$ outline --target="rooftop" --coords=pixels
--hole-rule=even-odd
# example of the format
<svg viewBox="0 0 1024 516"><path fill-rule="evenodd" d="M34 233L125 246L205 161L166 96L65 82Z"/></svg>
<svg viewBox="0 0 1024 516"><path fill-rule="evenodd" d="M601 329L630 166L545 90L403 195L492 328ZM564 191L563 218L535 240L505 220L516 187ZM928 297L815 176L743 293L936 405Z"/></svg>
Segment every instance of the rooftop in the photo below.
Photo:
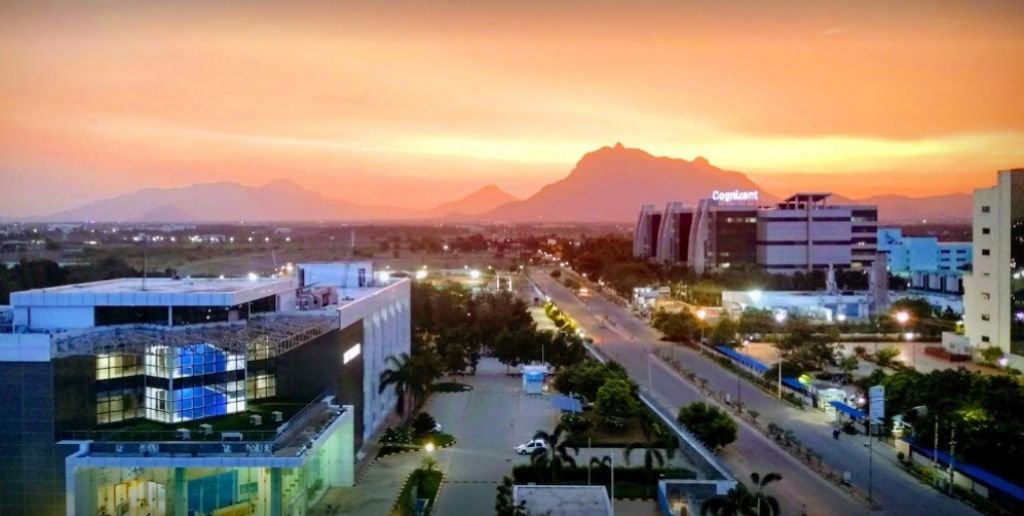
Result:
<svg viewBox="0 0 1024 516"><path fill-rule="evenodd" d="M17 292L12 295L47 294L51 295L74 294L119 294L134 293L157 294L230 294L271 287L286 288L294 288L292 278L265 278L261 277L243 278L186 278L178 279L162 278L123 278L37 289Z"/></svg>
<svg viewBox="0 0 1024 516"><path fill-rule="evenodd" d="M611 508L606 489L602 486L527 485L519 485L514 487L514 498L516 502L525 501L526 509L532 514L543 514L551 516L581 516L612 515Z"/></svg>

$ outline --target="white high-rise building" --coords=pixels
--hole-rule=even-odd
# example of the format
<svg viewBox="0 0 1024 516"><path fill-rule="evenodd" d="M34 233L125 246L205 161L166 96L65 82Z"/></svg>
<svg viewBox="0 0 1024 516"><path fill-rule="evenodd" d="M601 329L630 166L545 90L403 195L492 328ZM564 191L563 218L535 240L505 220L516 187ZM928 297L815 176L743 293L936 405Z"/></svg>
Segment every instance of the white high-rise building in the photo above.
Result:
<svg viewBox="0 0 1024 516"><path fill-rule="evenodd" d="M976 350L996 345L1003 350L1010 362L1018 366L1024 363L1024 242L1024 169L999 171L997 186L975 190L973 214L973 271L965 277L965 332L971 344Z"/></svg>

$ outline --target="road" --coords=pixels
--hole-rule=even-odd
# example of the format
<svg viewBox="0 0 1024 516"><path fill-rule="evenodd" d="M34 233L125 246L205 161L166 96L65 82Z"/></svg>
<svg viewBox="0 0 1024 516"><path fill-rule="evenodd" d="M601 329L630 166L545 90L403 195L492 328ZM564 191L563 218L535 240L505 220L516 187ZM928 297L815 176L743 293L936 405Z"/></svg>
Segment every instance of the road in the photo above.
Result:
<svg viewBox="0 0 1024 516"><path fill-rule="evenodd" d="M625 309L598 295L590 296L585 303L541 270L531 276L539 287L563 310L576 320L601 351L623 364L635 380L650 391L659 402L673 409L692 402L709 400L699 390L657 359L651 359L648 350L655 349L669 350L670 344L659 340L660 335ZM825 463L839 469L851 472L853 483L868 491L868 450L865 436L844 436L838 441L832 440L831 429L823 414L813 410L801 410L779 402L756 387L739 382L736 376L699 353L688 348L673 346L672 353L690 369L708 380L708 388L740 395L745 406L761 413L760 421L772 421L794 432L805 446L809 446L821 454ZM750 472L780 472L786 480L772 485L772 492L780 499L786 514L798 514L805 503L807 514L855 515L869 512L866 505L820 477L754 428L741 421L737 441L721 452L722 460L740 480L747 480ZM876 514L919 514L926 511L932 516L979 514L973 509L936 491L903 472L891 448L877 443L873 446L872 489L873 497L882 507Z"/></svg>

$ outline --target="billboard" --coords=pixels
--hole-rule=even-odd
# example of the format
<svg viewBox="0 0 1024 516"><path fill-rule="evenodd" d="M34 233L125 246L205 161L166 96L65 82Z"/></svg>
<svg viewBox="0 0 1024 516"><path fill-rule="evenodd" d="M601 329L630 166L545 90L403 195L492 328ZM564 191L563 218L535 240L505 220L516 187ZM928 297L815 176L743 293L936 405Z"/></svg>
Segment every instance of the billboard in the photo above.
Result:
<svg viewBox="0 0 1024 516"><path fill-rule="evenodd" d="M869 389L869 416L872 421L882 421L885 416L885 389L883 385L875 385Z"/></svg>

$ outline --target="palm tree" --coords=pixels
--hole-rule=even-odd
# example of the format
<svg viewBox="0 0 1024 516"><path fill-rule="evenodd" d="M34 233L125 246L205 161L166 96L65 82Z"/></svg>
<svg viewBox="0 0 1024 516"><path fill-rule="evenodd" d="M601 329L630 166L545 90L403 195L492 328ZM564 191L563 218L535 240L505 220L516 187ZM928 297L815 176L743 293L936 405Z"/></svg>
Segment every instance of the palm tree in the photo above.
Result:
<svg viewBox="0 0 1024 516"><path fill-rule="evenodd" d="M606 455L600 459L596 457L591 457L589 464L589 468L592 470L596 467L602 474L602 484L610 480L610 476L605 478L604 471L610 471L612 467L612 458Z"/></svg>
<svg viewBox="0 0 1024 516"><path fill-rule="evenodd" d="M644 442L631 443L624 449L625 461L629 466L631 453L637 449L644 449L644 467L649 491L651 487L651 476L656 462L658 468L664 467L666 456L670 461L674 456L679 445L677 437L656 421L652 420L649 416L640 417L641 429L644 438ZM659 444L666 444L664 452L655 446Z"/></svg>
<svg viewBox="0 0 1024 516"><path fill-rule="evenodd" d="M763 492L765 487L774 482L782 480L782 475L778 473L767 473L762 477L757 472L753 472L750 477L752 482L757 489L754 495L756 502L756 514L759 516L777 516L780 512L779 504L776 498Z"/></svg>
<svg viewBox="0 0 1024 516"><path fill-rule="evenodd" d="M577 467L574 455L578 455L579 447L569 441L570 431L565 424L559 423L552 432L537 431L532 439L542 439L548 444L544 449L534 453L531 457L531 462L538 471L549 471L551 481L557 482L566 463L572 468ZM568 454L570 449L574 451L572 455Z"/></svg>
<svg viewBox="0 0 1024 516"><path fill-rule="evenodd" d="M756 504L753 496L742 483L737 483L735 487L729 490L727 494L715 496L706 500L701 504L700 513L703 516L745 516L755 514L755 510Z"/></svg>
<svg viewBox="0 0 1024 516"><path fill-rule="evenodd" d="M411 412L409 408L416 397L425 393L426 389L421 377L416 371L413 363L408 353L402 353L396 356L392 355L387 357L384 363L391 366L380 374L378 392L382 393L390 387L394 389L397 399L397 413L404 418Z"/></svg>

